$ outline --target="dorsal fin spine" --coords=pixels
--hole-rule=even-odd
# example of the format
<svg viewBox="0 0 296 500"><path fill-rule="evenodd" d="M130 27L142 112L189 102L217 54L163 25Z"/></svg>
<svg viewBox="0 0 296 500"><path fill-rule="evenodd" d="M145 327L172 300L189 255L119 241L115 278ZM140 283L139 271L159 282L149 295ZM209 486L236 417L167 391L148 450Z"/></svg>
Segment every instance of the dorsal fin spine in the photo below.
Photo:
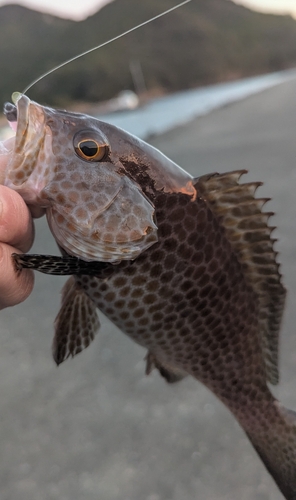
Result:
<svg viewBox="0 0 296 500"><path fill-rule="evenodd" d="M248 171L242 170L221 174L212 174L203 176L193 181L195 187L200 196L207 202L225 229L226 234L241 265L246 279L258 296L259 306L258 328L261 339L262 351L265 362L267 380L275 385L278 381L278 337L284 305L286 292L281 282L280 265L276 260L278 253L274 250L273 245L277 240L270 236L276 227L268 225L269 218L275 214L271 211L263 212L263 207L270 198L255 198L255 193L262 182L239 183L240 177Z"/></svg>

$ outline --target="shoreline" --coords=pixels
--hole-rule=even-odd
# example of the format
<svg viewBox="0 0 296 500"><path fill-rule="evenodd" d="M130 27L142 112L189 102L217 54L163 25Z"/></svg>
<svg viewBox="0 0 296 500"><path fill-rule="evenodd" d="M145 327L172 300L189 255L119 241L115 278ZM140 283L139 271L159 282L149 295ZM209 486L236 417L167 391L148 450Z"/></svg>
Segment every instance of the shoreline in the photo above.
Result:
<svg viewBox="0 0 296 500"><path fill-rule="evenodd" d="M109 114L103 114L97 115L95 111L96 105L93 106L93 114L88 107L88 112L91 116L115 125L140 138L147 141L177 127L188 124L197 117L205 116L215 110L246 98L288 81L296 79L296 67L278 72L259 75L231 81L227 81L193 89L189 89L172 94L154 98L133 110L122 111ZM2 117L0 121L0 141L13 136L13 132L7 124L6 118ZM79 104L79 112L84 112ZM72 111L75 111L74 105Z"/></svg>
<svg viewBox="0 0 296 500"><path fill-rule="evenodd" d="M133 111L117 113L99 116L97 118L112 124L123 129L141 139L146 140L152 137L157 136L180 125L189 123L197 117L204 116L215 110L235 102L239 102L248 97L289 81L296 79L296 69L272 73L230 82L226 82L195 89L191 89L157 99L144 106Z"/></svg>

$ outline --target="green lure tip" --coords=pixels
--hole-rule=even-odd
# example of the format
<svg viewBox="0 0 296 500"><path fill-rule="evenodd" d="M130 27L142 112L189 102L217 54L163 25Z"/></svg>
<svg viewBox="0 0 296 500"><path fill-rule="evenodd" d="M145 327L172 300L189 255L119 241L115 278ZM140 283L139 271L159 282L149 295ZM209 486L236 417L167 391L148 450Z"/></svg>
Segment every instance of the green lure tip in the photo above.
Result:
<svg viewBox="0 0 296 500"><path fill-rule="evenodd" d="M21 97L23 94L20 92L16 92L18 91L14 92L13 91L11 98L13 103L16 105L18 101Z"/></svg>

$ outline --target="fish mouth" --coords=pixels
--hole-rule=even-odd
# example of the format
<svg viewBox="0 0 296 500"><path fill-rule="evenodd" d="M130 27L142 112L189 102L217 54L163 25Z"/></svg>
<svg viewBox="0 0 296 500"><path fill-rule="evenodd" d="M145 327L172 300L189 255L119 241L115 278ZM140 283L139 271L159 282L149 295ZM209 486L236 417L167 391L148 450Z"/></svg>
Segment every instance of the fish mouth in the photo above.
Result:
<svg viewBox="0 0 296 500"><path fill-rule="evenodd" d="M0 185L4 185L5 183L7 166L11 158L14 149L15 137L9 137L11 138L1 141L0 142Z"/></svg>
<svg viewBox="0 0 296 500"><path fill-rule="evenodd" d="M11 126L15 131L14 125L17 121L17 107L13 104L9 102L6 102L4 105L3 112Z"/></svg>
<svg viewBox="0 0 296 500"><path fill-rule="evenodd" d="M15 139L14 154L20 154L24 153L24 149L32 149L34 140L41 124L44 123L44 114L41 106L33 102L25 95L21 95L17 102L17 106L9 102L4 104L4 113L12 129L16 132Z"/></svg>
<svg viewBox="0 0 296 500"><path fill-rule="evenodd" d="M12 156L14 150L15 140L15 135L1 141L0 142L0 183L2 186L5 182L7 166ZM17 110L16 106L10 103L4 103L4 114L8 120L9 124L15 133L17 121L16 114L17 116Z"/></svg>
<svg viewBox="0 0 296 500"><path fill-rule="evenodd" d="M44 186L44 182L40 166L40 156L42 152L44 157L44 152L45 142L51 142L48 139L49 134L45 122L45 115L43 107L36 103L31 101L27 96L21 95L15 106L10 103L6 103L4 107L4 112L12 128L16 130L15 138L12 151L10 151L11 157L7 165L4 182L5 185L18 192L24 199L27 204L34 205L40 205L40 192Z"/></svg>

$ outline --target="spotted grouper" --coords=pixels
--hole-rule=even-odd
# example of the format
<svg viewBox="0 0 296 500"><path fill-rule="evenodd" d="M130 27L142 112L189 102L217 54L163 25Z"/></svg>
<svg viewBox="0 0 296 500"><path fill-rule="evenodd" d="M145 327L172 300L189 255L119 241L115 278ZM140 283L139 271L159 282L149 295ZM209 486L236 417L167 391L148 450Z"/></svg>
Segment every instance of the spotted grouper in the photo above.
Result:
<svg viewBox="0 0 296 500"><path fill-rule="evenodd" d="M176 382L189 375L206 385L229 408L244 430L286 499L296 500L296 414L284 408L272 395L266 383L278 383L278 338L285 298L285 294L268 223L271 213L261 211L267 199L255 198L255 192L260 183L239 183L244 170L194 178L151 146L122 130L88 116L44 107L22 95L16 105L6 105L5 112L10 122L17 122L16 138L6 170L5 185L18 192L30 207L44 210L52 233L60 248L62 256L14 255L16 268L27 267L51 274L71 274L62 292L62 305L55 322L54 359L58 364L70 356L74 356L89 345L99 327L97 308L113 321L122 331L147 350L147 374L155 367L168 382Z"/></svg>

